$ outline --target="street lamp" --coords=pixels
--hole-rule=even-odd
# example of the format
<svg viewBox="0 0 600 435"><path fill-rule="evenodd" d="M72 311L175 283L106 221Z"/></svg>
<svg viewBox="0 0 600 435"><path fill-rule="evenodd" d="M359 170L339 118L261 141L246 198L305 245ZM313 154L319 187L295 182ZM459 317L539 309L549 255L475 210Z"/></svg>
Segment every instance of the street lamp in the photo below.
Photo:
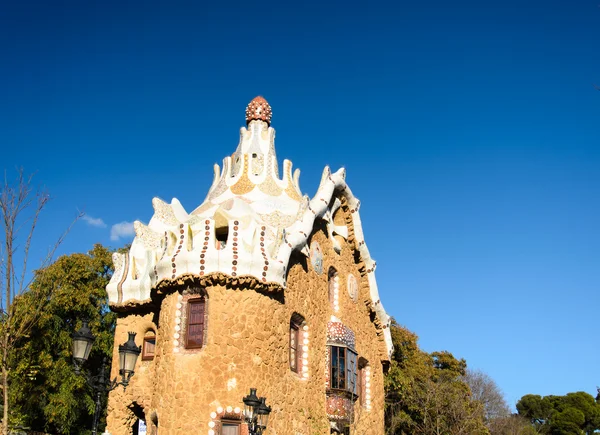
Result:
<svg viewBox="0 0 600 435"><path fill-rule="evenodd" d="M88 359L95 338L88 326L88 322L84 320L81 328L73 334L73 356L76 373L79 374L81 365Z"/></svg>
<svg viewBox="0 0 600 435"><path fill-rule="evenodd" d="M258 398L256 395L256 389L251 387L249 395L243 398L245 420L248 425L250 435L262 435L268 424L269 415L271 411L271 407L266 405L266 398L262 397Z"/></svg>
<svg viewBox="0 0 600 435"><path fill-rule="evenodd" d="M134 370L137 359L141 351L141 346L136 346L135 341L135 332L128 332L129 337L127 342L119 346L119 372L121 380L107 378L106 373L108 362L105 356L98 374L93 376L81 370L82 366L89 357L95 338L88 326L88 321L83 321L82 327L73 334L73 362L76 374L83 374L87 383L96 395L96 400L92 431L92 435L97 435L97 429L101 405L101 401L102 395L111 391L120 385L126 388L131 378L134 374Z"/></svg>

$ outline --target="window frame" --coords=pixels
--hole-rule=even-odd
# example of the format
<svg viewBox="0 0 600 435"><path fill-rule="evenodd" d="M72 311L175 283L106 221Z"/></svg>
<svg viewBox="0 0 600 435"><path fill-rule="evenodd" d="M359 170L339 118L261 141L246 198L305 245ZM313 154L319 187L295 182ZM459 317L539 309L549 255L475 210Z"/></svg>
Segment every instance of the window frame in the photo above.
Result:
<svg viewBox="0 0 600 435"><path fill-rule="evenodd" d="M145 361L153 360L156 354L156 335L153 331L149 331L145 334L152 334L144 336L142 350L142 360ZM149 352L147 343L151 341L155 342L153 344L152 353Z"/></svg>
<svg viewBox="0 0 600 435"><path fill-rule="evenodd" d="M338 272L336 268L331 265L328 270L328 297L331 308L336 312L339 308L339 276Z"/></svg>
<svg viewBox="0 0 600 435"><path fill-rule="evenodd" d="M295 373L300 373L300 366L301 358L300 360L301 349L299 341L300 339L300 330L301 326L292 320L290 323L289 336L289 362L290 370Z"/></svg>
<svg viewBox="0 0 600 435"><path fill-rule="evenodd" d="M204 296L197 298L192 298L187 301L187 316L186 320L185 343L185 349L199 349L204 346L206 325L206 301ZM190 330L192 326L196 326L201 324L201 330L199 336L200 336L199 343L191 343ZM202 307L201 321L196 323L191 323L192 317L192 308L194 305L198 305Z"/></svg>
<svg viewBox="0 0 600 435"><path fill-rule="evenodd" d="M220 421L220 431L219 429L220 435L224 434L223 433L223 429L225 424L230 425L237 428L237 435L241 435L242 431L242 428L241 423L239 420L235 420L225 419Z"/></svg>
<svg viewBox="0 0 600 435"><path fill-rule="evenodd" d="M330 352L329 365L329 389L336 390L346 391L355 396L357 395L358 356L356 351L346 346L334 345L329 345Z"/></svg>
<svg viewBox="0 0 600 435"><path fill-rule="evenodd" d="M366 400L366 370L369 365L369 361L362 357L359 356L357 366L357 392L359 403L362 407L367 407Z"/></svg>
<svg viewBox="0 0 600 435"><path fill-rule="evenodd" d="M303 339L304 335L303 333L306 323L305 317L295 311L291 317L288 338L288 362L290 370L294 373L300 376L304 376L303 361ZM293 344L295 340L295 347Z"/></svg>

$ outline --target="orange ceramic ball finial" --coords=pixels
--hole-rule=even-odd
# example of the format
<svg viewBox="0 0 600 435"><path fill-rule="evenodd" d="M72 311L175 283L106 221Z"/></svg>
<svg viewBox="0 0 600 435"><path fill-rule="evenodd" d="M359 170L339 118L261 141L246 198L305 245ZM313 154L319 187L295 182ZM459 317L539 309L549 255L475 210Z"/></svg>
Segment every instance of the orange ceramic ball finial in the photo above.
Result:
<svg viewBox="0 0 600 435"><path fill-rule="evenodd" d="M270 105L262 96L257 96L249 103L246 109L246 123L248 124L254 120L261 120L266 122L269 126L271 122L272 112Z"/></svg>

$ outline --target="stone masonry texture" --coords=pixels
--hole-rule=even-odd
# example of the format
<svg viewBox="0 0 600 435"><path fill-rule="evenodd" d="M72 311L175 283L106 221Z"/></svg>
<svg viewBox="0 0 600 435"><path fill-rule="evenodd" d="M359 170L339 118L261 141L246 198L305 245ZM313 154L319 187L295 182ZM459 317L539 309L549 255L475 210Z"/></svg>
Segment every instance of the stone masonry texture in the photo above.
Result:
<svg viewBox="0 0 600 435"><path fill-rule="evenodd" d="M219 409L232 419L239 418L243 404L242 399L253 386L259 396L265 396L272 409L266 435L313 435L330 433L330 423L326 412L327 324L333 315L355 333L357 354L368 361L371 375L371 409L361 406L358 400L354 403L354 421L351 427L351 434L380 435L384 433L384 395L383 364L388 358L380 326L371 321L371 301L364 265L357 254L348 211L344 205L333 218L338 222L346 222L349 227L348 239L338 238L342 245L341 253L336 253L318 219L310 239L319 243L323 252L323 274L315 273L309 258L296 252L290 261L286 288L268 292L237 285L230 277L203 287L201 277L192 276L166 283L153 292L152 302L141 306L131 306L120 311L116 329L112 377L118 376L118 344L126 341L128 331L136 332L138 345L149 331L156 333L156 349L154 359L147 361L138 358L135 374L126 390L120 387L110 393L108 407L107 431L114 435L129 435L138 417L146 420L149 434L171 435L219 433ZM308 378L304 379L289 369L289 335L290 319L295 312L304 317L309 332L308 355ZM184 348L185 301L200 294L206 294L205 341L201 349ZM335 313L328 296L328 270L331 265L337 270L339 283L339 310ZM358 297L355 302L347 292L347 276L352 273L358 281Z"/></svg>

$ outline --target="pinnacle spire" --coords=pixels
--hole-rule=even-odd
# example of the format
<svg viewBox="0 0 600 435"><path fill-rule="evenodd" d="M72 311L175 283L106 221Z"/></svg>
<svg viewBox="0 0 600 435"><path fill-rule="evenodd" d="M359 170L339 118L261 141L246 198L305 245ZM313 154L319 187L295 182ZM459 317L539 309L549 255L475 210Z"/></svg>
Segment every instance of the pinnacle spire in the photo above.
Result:
<svg viewBox="0 0 600 435"><path fill-rule="evenodd" d="M265 122L270 126L272 115L272 111L271 107L264 97L260 96L257 96L249 103L246 109L246 121L247 125L254 120L260 120Z"/></svg>

